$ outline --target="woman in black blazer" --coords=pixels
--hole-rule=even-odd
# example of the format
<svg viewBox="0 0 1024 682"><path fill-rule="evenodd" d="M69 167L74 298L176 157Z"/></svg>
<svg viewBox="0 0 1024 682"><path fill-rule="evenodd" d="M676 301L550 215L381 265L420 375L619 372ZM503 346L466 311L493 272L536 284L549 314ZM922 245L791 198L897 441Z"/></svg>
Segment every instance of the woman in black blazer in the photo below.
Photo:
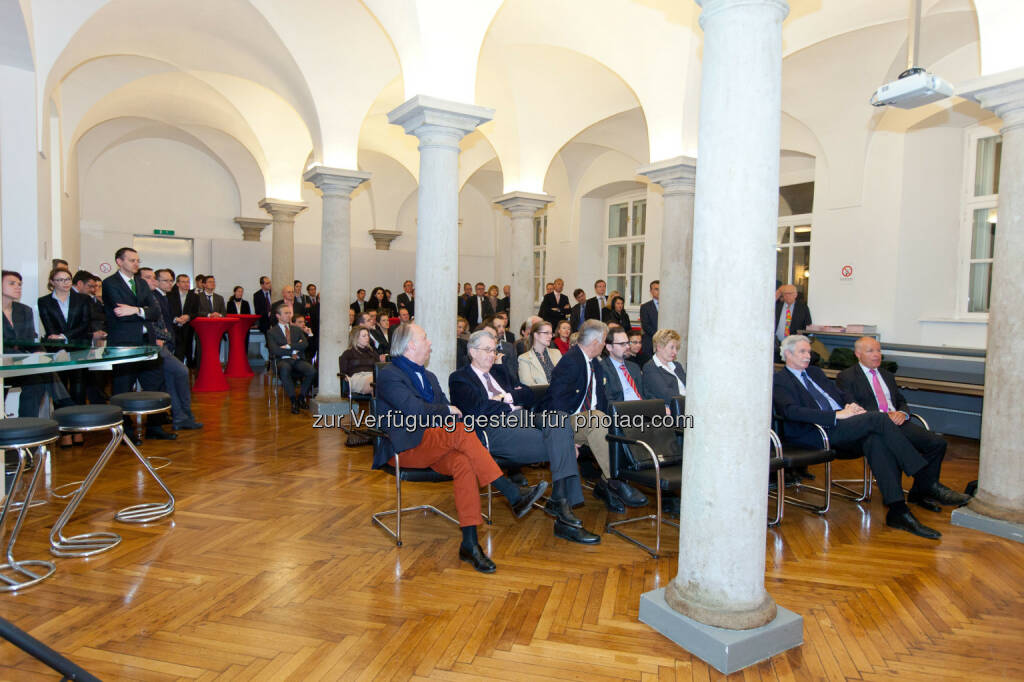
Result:
<svg viewBox="0 0 1024 682"><path fill-rule="evenodd" d="M49 279L51 294L39 298L37 304L46 339L91 345L91 335L92 310L90 298L73 290L71 273L62 269L52 270ZM63 309L67 310L66 316Z"/></svg>
<svg viewBox="0 0 1024 682"><path fill-rule="evenodd" d="M620 325L628 334L631 329L631 323L628 315L624 308L624 299L620 296L614 296L611 301L611 313L606 319L606 323L614 323Z"/></svg>
<svg viewBox="0 0 1024 682"><path fill-rule="evenodd" d="M244 289L240 286L235 286L233 290L233 296L228 301L226 307L227 314L240 314L247 315L252 314L249 302L243 299Z"/></svg>
<svg viewBox="0 0 1024 682"><path fill-rule="evenodd" d="M685 395L685 386L686 376L681 364L676 359L681 338L676 331L669 329L661 329L655 333L652 340L655 352L654 356L643 366L643 380L646 397L650 399L656 398L665 400L667 404L675 395Z"/></svg>

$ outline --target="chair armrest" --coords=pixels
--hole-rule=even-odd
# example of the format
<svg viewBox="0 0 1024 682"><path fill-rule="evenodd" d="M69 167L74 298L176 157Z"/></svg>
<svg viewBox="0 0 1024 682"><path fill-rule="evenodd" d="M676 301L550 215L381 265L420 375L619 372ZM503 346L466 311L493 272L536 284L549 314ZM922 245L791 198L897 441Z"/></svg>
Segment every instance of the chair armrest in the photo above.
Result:
<svg viewBox="0 0 1024 682"><path fill-rule="evenodd" d="M822 439L823 449L826 450L830 450L831 448L830 442L827 433L824 428L820 425L814 424L820 435Z"/></svg>
<svg viewBox="0 0 1024 682"><path fill-rule="evenodd" d="M641 442L637 440L611 434L606 434L605 437L608 442L614 442L626 445L635 445Z"/></svg>
<svg viewBox="0 0 1024 682"><path fill-rule="evenodd" d="M783 450L780 439L776 432L772 429L769 429L769 434L771 445L771 447L775 454L774 459L781 459L783 456Z"/></svg>
<svg viewBox="0 0 1024 682"><path fill-rule="evenodd" d="M918 420L925 429L931 431L930 427L925 419L920 415L916 413L909 413L909 418Z"/></svg>

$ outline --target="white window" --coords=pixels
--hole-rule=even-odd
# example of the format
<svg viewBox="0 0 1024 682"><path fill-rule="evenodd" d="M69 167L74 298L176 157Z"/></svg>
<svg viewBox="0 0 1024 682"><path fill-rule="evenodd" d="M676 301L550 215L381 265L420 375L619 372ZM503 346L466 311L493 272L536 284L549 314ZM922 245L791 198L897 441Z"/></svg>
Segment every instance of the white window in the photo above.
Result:
<svg viewBox="0 0 1024 682"><path fill-rule="evenodd" d="M615 290L623 297L626 307L639 307L643 293L643 270L646 228L646 200L645 195L614 197L608 204L608 226L605 243L607 256L607 270L606 275L607 293L610 297Z"/></svg>
<svg viewBox="0 0 1024 682"><path fill-rule="evenodd" d="M810 260L814 182L803 183L780 187L778 234L776 246L776 279L782 284L793 284L806 302L809 293L810 273Z"/></svg>
<svg viewBox="0 0 1024 682"><path fill-rule="evenodd" d="M546 259L547 215L544 213L533 218L534 273L535 304L539 304L543 298L545 291Z"/></svg>
<svg viewBox="0 0 1024 682"><path fill-rule="evenodd" d="M967 132L967 171L965 175L965 208L963 212L961 234L961 253L957 312L972 317L987 317L990 301L992 268L996 225L1002 139L985 126Z"/></svg>

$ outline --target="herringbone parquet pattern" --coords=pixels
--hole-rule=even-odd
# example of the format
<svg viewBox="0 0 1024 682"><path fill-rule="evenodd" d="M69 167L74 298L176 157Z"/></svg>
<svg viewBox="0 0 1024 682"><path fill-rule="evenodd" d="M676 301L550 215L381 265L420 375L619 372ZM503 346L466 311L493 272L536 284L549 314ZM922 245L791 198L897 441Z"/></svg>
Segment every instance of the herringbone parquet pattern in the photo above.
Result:
<svg viewBox="0 0 1024 682"><path fill-rule="evenodd" d="M197 410L208 427L171 443L147 442L145 452L173 459L161 473L177 496L177 512L168 520L141 528L112 522L112 510L140 499L143 477L123 454L114 458L68 531L115 528L126 540L115 550L90 559L59 559L56 576L17 595L0 595L0 614L104 679L476 680L709 680L723 677L636 620L640 593L665 584L675 574L676 555L656 560L609 534L598 547L572 546L552 536L550 520L538 511L518 523L499 501L494 522L481 536L500 569L492 576L478 574L457 560L457 530L446 522L426 516L408 519L405 546L398 549L368 520L372 512L393 506L393 479L369 469L369 447L346 449L340 430L313 430L311 420L268 405L263 380L235 383L228 394L195 396ZM918 517L946 534L938 544L885 528L878 500L863 508L837 499L826 519L790 507L782 527L768 531L766 583L777 602L804 616L805 645L734 676L748 680L883 679L971 680L1024 679L1024 546L948 525L948 516L921 512ZM33 511L16 552L21 559L47 556L47 532L64 502L54 501ZM56 451L45 483L50 488L82 477L101 445L97 436L82 450ZM0 647L0 677L14 680L55 680L50 670L6 644ZM943 477L954 488L977 476L977 444L954 440ZM409 484L407 503L428 501L451 511L450 485ZM591 529L604 528L604 506L590 497L580 515ZM857 464L839 467L840 474L857 476Z"/></svg>

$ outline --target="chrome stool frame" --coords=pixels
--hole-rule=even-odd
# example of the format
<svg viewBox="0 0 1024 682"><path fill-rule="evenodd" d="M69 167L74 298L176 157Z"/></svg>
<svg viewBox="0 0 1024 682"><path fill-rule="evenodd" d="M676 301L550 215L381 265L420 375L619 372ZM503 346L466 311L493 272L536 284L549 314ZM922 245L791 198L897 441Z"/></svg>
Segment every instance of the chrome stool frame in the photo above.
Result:
<svg viewBox="0 0 1024 682"><path fill-rule="evenodd" d="M56 567L52 562L43 560L16 560L13 555L13 549L28 511L31 507L32 497L49 453L48 446L58 440L58 436L32 442L9 445L2 449L17 451L19 460L15 476L0 513L0 531L5 527L7 517L12 505L13 496L22 477L29 449L36 448L37 459L34 472L27 486L24 499L7 545L5 555L6 563L0 565L0 592L12 592L38 583L54 574ZM45 570L42 574L31 571L26 567L37 567Z"/></svg>
<svg viewBox="0 0 1024 682"><path fill-rule="evenodd" d="M131 523L148 523L165 517L174 512L175 498L169 489L159 476L147 457L143 456L131 439L126 437L122 426L115 435L109 447L113 447L122 442L131 450L160 487L166 493L168 500L162 503L154 502L137 504L122 509L115 514L115 519L122 522ZM125 416L134 417L137 431L143 434L143 417L148 415L167 412L171 411L171 405L159 409L147 410L134 410L122 408Z"/></svg>

